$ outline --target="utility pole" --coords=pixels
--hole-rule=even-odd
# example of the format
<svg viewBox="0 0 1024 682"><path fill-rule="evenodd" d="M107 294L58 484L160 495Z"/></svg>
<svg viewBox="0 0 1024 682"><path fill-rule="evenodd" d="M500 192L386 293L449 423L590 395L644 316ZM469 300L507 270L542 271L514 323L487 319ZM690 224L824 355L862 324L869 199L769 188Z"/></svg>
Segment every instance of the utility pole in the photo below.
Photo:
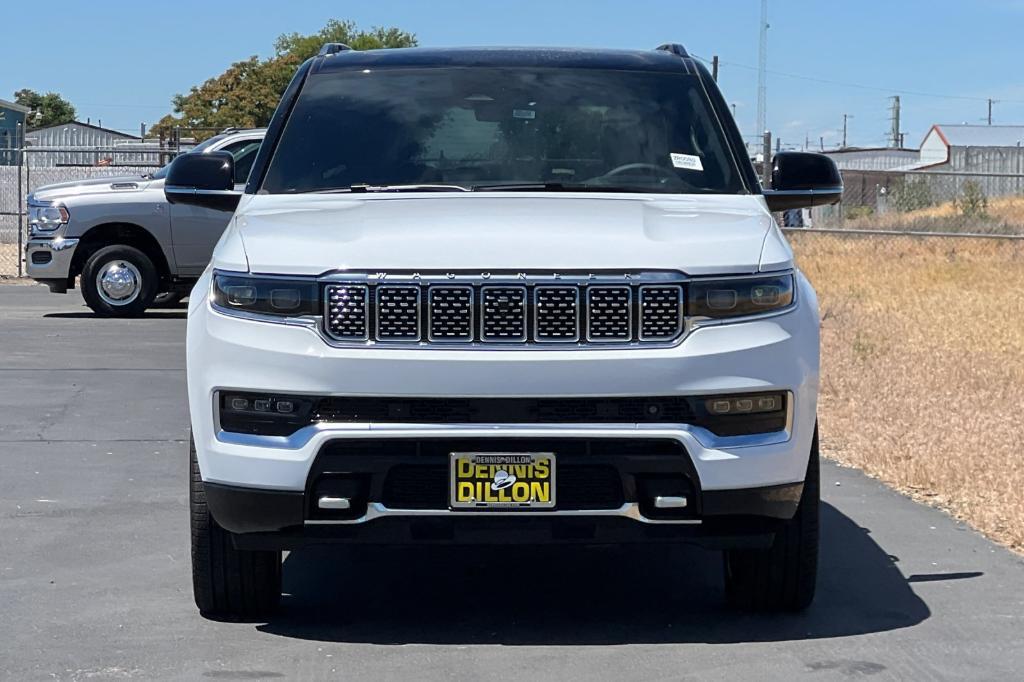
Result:
<svg viewBox="0 0 1024 682"><path fill-rule="evenodd" d="M809 146L810 146L809 133L805 132L805 140L804 144L803 151L807 151Z"/></svg>
<svg viewBox="0 0 1024 682"><path fill-rule="evenodd" d="M733 103L729 106L731 106L733 117L735 120L737 112L737 107L736 103Z"/></svg>
<svg viewBox="0 0 1024 682"><path fill-rule="evenodd" d="M843 113L842 143L841 148L847 148L848 119L855 117L851 114Z"/></svg>
<svg viewBox="0 0 1024 682"><path fill-rule="evenodd" d="M719 67L719 55L713 55L712 60L712 76L714 81L716 82L718 81Z"/></svg>
<svg viewBox="0 0 1024 682"><path fill-rule="evenodd" d="M987 102L988 112L987 119L987 123L990 127L993 123L993 104L998 101L991 98L988 98Z"/></svg>
<svg viewBox="0 0 1024 682"><path fill-rule="evenodd" d="M766 94L767 44L768 37L767 32L769 27L768 20L768 9L767 0L761 0L760 24L758 78L756 134L761 135L767 130L766 117Z"/></svg>
<svg viewBox="0 0 1024 682"><path fill-rule="evenodd" d="M820 151L824 153L824 147L823 136L819 136Z"/></svg>
<svg viewBox="0 0 1024 682"><path fill-rule="evenodd" d="M772 134L768 131L763 132L763 143L762 152L763 158L762 169L762 188L768 188L771 186L772 174L771 150L772 144Z"/></svg>
<svg viewBox="0 0 1024 682"><path fill-rule="evenodd" d="M891 115L891 121L890 144L894 147L901 147L901 136L900 129L901 109L900 96L892 96Z"/></svg>

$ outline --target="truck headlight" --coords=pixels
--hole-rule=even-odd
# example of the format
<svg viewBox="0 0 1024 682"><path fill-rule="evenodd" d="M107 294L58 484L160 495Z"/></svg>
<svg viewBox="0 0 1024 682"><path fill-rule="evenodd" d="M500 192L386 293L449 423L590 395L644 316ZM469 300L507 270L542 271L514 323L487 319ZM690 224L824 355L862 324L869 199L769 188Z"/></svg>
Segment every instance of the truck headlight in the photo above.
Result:
<svg viewBox="0 0 1024 682"><path fill-rule="evenodd" d="M28 221L31 234L51 233L69 221L69 211L62 205L53 203L43 204L31 203L28 207Z"/></svg>
<svg viewBox="0 0 1024 682"><path fill-rule="evenodd" d="M791 273L778 275L710 280L697 280L690 283L689 290L687 316L697 318L725 318L755 315L785 308L791 305L794 299L794 279Z"/></svg>
<svg viewBox="0 0 1024 682"><path fill-rule="evenodd" d="M231 273L215 272L213 277L211 299L217 309L228 314L240 313L288 317L317 315L319 311L318 285L315 280L293 279L281 277L265 277Z"/></svg>

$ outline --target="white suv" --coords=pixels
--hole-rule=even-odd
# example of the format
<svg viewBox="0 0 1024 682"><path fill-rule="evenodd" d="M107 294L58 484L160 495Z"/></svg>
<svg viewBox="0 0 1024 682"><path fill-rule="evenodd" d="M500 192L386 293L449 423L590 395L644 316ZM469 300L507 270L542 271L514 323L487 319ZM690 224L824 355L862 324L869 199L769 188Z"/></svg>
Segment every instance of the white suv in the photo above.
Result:
<svg viewBox="0 0 1024 682"><path fill-rule="evenodd" d="M187 336L188 386L193 437L191 502L194 591L201 612L218 617L253 617L271 610L281 595L281 551L316 542L383 543L693 542L725 551L725 585L733 602L751 608L801 609L813 599L817 558L819 497L816 404L819 379L819 320L815 295L769 212L838 201L842 184L832 161L814 154L783 153L774 160L772 190L762 190L724 101L707 71L676 44L648 51L528 49L409 49L359 52L333 43L300 67L279 105L241 199L231 193L232 161L226 154L184 155L170 169L165 190L170 202L235 211L209 266L191 294Z"/></svg>

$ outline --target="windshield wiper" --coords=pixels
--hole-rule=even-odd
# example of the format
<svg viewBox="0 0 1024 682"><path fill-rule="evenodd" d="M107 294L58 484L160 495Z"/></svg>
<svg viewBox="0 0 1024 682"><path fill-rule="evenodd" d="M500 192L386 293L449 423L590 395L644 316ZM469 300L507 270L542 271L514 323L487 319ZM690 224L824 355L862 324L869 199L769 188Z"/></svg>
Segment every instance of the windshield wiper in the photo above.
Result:
<svg viewBox="0 0 1024 682"><path fill-rule="evenodd" d="M467 192L471 189L459 185L445 184L432 184L372 185L364 183L357 183L348 186L314 190L310 193L342 193L346 192L355 193L405 192L449 192L454 191Z"/></svg>
<svg viewBox="0 0 1024 682"><path fill-rule="evenodd" d="M475 191L522 191L553 192L619 192L648 193L657 191L650 188L644 188L635 186L604 184L545 182L541 183L501 183L473 185L471 189Z"/></svg>

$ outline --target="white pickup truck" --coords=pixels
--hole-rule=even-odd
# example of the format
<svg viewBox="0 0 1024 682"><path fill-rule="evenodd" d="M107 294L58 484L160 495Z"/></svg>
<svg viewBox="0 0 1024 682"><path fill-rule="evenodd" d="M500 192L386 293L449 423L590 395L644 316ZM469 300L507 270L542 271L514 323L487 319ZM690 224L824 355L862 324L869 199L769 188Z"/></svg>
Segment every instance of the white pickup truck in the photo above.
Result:
<svg viewBox="0 0 1024 682"><path fill-rule="evenodd" d="M229 154L187 155L173 162L164 191L174 205L209 207L233 215L189 301L186 371L192 424L191 533L195 601L204 614L253 618L272 609L281 595L281 551L312 543L385 543L692 542L725 552L725 590L734 603L751 608L802 610L813 599L817 561L819 488L816 405L819 380L819 319L815 295L770 212L838 201L843 184L832 161L816 154L781 153L774 160L772 188L762 189L728 109L709 73L677 44L646 51L535 49L403 49L361 52L332 44L300 67L277 109L240 200L232 191L233 161Z"/></svg>

